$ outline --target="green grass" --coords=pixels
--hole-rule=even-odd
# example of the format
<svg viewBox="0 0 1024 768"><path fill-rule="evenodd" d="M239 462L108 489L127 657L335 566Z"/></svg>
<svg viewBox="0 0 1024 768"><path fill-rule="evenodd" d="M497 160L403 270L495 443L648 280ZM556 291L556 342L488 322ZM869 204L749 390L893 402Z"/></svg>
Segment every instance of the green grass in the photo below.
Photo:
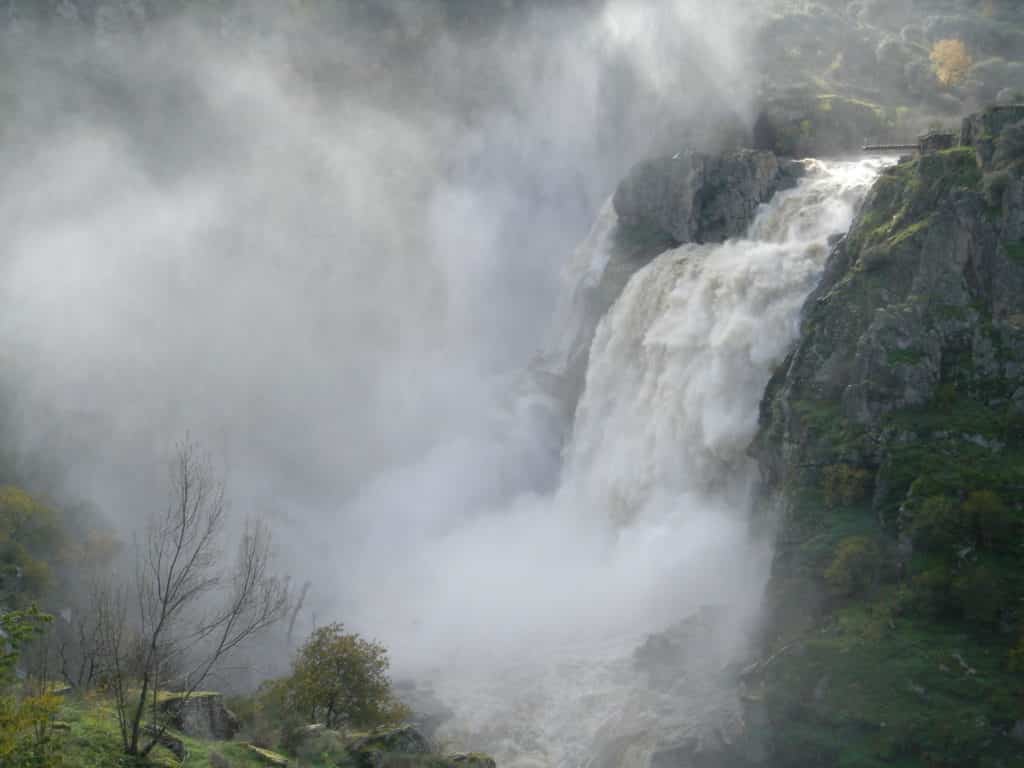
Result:
<svg viewBox="0 0 1024 768"><path fill-rule="evenodd" d="M925 357L923 352L912 348L903 350L899 349L893 349L887 350L887 360L890 365L916 365Z"/></svg>
<svg viewBox="0 0 1024 768"><path fill-rule="evenodd" d="M104 698L91 696L86 698L70 698L64 701L57 718L69 725L68 731L56 733L65 768L156 768L209 768L211 753L218 753L225 757L233 768L258 768L268 765L243 742L218 742L191 738L172 731L170 733L183 741L188 752L186 760L181 764L171 752L161 747L154 748L148 761L133 760L122 754L121 739L112 702ZM316 762L289 760L290 765L312 768L327 768L333 764Z"/></svg>
<svg viewBox="0 0 1024 768"><path fill-rule="evenodd" d="M1007 256L1013 261L1019 264L1024 264L1024 240L1020 240L1005 244Z"/></svg>
<svg viewBox="0 0 1024 768"><path fill-rule="evenodd" d="M962 626L915 620L902 615L900 587L892 586L870 601L857 601L837 610L825 624L808 633L796 652L785 653L766 669L766 705L789 713L782 723L782 739L795 753L827 755L827 765L920 765L930 755L935 764L972 766L982 753L1011 760L1019 752L1010 738L998 735L1024 714L1015 694L1024 687L1024 675L1007 670L1008 643L996 634L978 639Z"/></svg>

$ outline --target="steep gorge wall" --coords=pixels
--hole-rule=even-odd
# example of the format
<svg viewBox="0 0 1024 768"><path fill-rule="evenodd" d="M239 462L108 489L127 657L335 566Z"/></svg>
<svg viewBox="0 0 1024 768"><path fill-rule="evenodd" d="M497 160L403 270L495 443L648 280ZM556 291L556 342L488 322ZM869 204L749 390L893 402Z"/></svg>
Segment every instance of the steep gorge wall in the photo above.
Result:
<svg viewBox="0 0 1024 768"><path fill-rule="evenodd" d="M768 596L769 625L763 658L745 674L748 720L761 734L770 766L895 765L1007 766L1024 764L1024 419L1024 155L1020 152L1024 122L987 137L991 152L962 147L896 165L879 178L850 232L831 254L822 282L805 304L800 341L769 386L762 405L761 430L754 447L765 484L764 514L778 515L780 531Z"/></svg>

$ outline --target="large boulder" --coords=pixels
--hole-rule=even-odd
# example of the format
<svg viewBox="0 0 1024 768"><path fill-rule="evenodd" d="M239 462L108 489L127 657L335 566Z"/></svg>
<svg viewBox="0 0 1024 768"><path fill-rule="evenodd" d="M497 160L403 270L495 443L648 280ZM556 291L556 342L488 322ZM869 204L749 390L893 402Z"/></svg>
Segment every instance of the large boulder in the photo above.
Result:
<svg viewBox="0 0 1024 768"><path fill-rule="evenodd" d="M649 160L635 166L617 188L613 201L619 220L626 226L651 230L668 236L678 243L697 242L715 242L741 235L745 232L760 205L769 200L776 190L793 183L792 170L788 164L780 164L773 153L766 151L741 150L714 156L691 151L680 152L672 157Z"/></svg>
<svg viewBox="0 0 1024 768"><path fill-rule="evenodd" d="M359 768L385 768L396 765L408 765L411 758L431 754L431 744L412 724L398 727L378 729L370 733L355 738L347 747L349 754Z"/></svg>
<svg viewBox="0 0 1024 768"><path fill-rule="evenodd" d="M221 693L192 693L188 696L172 694L166 695L160 700L158 707L172 728L188 736L208 739L231 740L240 728L238 718L225 706Z"/></svg>

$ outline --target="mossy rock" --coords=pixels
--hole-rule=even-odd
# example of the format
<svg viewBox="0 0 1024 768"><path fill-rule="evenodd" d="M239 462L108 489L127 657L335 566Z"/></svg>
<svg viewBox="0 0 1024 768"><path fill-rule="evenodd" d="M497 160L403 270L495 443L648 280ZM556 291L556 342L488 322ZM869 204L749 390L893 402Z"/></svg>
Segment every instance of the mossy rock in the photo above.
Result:
<svg viewBox="0 0 1024 768"><path fill-rule="evenodd" d="M494 759L488 755L481 753L458 753L449 755L444 758L446 764L452 768L496 768L496 763Z"/></svg>

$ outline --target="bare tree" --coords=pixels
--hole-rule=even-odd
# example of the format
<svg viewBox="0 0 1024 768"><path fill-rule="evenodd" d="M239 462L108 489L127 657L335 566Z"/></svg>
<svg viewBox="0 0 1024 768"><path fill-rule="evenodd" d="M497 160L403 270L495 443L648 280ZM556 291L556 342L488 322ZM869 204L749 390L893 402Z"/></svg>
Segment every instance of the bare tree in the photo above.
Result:
<svg viewBox="0 0 1024 768"><path fill-rule="evenodd" d="M222 567L225 512L224 489L212 473L211 464L189 443L178 448L172 464L170 501L165 510L151 519L139 547L134 588L137 614L137 635L126 630L127 604L123 594L108 590L99 617L106 660L104 674L113 693L125 754L147 756L164 735L167 725L160 722L157 705L160 689L173 684L179 698L188 700L232 650L287 614L286 583L270 571L269 535L264 525L246 524L233 565ZM148 705L151 709L151 723L144 728Z"/></svg>

